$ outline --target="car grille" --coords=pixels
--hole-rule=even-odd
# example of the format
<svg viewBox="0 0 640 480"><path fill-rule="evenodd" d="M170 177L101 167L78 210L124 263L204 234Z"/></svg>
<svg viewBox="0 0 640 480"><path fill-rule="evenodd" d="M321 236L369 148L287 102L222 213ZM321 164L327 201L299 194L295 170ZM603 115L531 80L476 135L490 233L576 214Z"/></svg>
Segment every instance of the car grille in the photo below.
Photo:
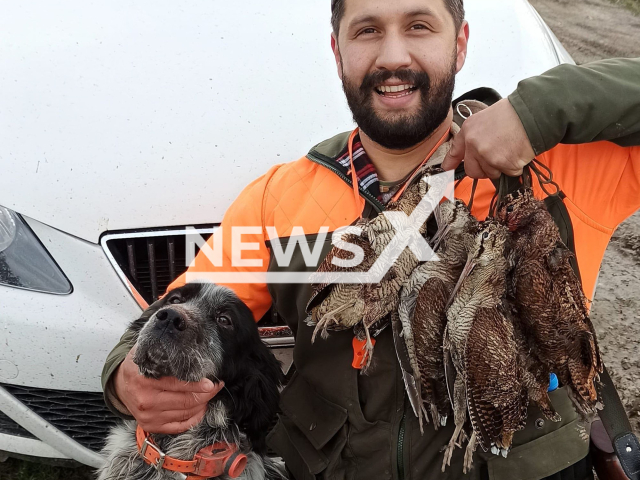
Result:
<svg viewBox="0 0 640 480"><path fill-rule="evenodd" d="M88 392L66 391L0 384L5 389L31 410L55 427L82 445L94 451L102 450L109 430L116 424L117 419L105 406L102 393L96 392ZM0 419L0 433L30 438L35 437L7 417L3 418L4 414Z"/></svg>
<svg viewBox="0 0 640 480"><path fill-rule="evenodd" d="M143 308L152 303L162 296L171 282L187 270L185 259L186 236L187 231L183 229L174 230L153 230L137 232L110 233L102 237L102 244L113 266ZM269 311L258 324L262 338L272 345L292 344L292 333L275 313ZM208 238L214 230L214 225L196 226L195 230L204 238ZM196 246L196 255L200 249ZM142 298L143 304L138 297Z"/></svg>
<svg viewBox="0 0 640 480"><path fill-rule="evenodd" d="M36 437L19 425L6 415L0 411L0 433L19 437L35 439Z"/></svg>
<svg viewBox="0 0 640 480"><path fill-rule="evenodd" d="M147 304L151 304L164 294L168 286L173 280L186 271L185 260L186 230L169 230L167 231L129 232L121 234L111 234L106 237L106 247L116 265L114 265L128 280ZM195 229L206 239L213 231L213 226L202 226ZM196 253L200 250L196 247Z"/></svg>

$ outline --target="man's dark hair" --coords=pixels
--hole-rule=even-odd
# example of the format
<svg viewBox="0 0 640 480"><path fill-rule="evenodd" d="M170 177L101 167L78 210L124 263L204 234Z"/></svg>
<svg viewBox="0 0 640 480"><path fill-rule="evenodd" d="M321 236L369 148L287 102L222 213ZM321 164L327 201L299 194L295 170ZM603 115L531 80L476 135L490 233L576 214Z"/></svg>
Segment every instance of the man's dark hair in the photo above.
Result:
<svg viewBox="0 0 640 480"><path fill-rule="evenodd" d="M463 0L443 0L453 18L457 31L464 21L465 14ZM331 0L331 9L332 13L331 20L333 30L336 35L339 33L339 26L345 11L345 4L346 0Z"/></svg>

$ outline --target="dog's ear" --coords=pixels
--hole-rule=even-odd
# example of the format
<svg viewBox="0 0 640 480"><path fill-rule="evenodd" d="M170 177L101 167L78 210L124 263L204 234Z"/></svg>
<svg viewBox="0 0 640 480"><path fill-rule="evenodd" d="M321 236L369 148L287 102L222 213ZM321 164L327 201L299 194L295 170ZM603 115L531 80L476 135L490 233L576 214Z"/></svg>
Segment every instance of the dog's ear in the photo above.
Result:
<svg viewBox="0 0 640 480"><path fill-rule="evenodd" d="M279 398L279 388L283 381L283 375L280 364L270 352L266 346L260 342L259 348L253 349L250 363L252 368L247 374L241 388L234 397L234 415L236 422L247 435L255 452L262 455L266 453L266 437L270 427L275 419L278 408Z"/></svg>

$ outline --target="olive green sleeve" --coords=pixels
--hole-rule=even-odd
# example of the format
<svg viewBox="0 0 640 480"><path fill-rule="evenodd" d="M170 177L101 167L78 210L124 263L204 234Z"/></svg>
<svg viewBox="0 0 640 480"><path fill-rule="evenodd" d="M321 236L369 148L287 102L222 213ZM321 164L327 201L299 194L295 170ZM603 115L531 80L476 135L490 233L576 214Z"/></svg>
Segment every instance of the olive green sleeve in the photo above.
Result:
<svg viewBox="0 0 640 480"><path fill-rule="evenodd" d="M571 65L560 65L539 76L521 81L515 92L508 97L521 120L537 156L561 143L578 144L606 140L625 147L640 145L640 58L632 59L608 59L579 66Z"/></svg>
<svg viewBox="0 0 640 480"><path fill-rule="evenodd" d="M112 381L112 376L119 366L124 360L131 349L135 344L135 333L129 330L127 330L118 343L110 353L107 358L104 365L101 378L104 395L104 401L108 408L116 415L121 418L128 420L133 420L133 418L123 404L118 399Z"/></svg>

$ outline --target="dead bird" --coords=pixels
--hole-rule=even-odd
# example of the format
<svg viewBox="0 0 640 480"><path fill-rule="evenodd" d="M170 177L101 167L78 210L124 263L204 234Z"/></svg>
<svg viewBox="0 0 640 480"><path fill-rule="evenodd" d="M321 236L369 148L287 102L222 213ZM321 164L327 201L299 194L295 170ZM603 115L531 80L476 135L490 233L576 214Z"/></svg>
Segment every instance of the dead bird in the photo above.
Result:
<svg viewBox="0 0 640 480"><path fill-rule="evenodd" d="M414 378L417 386L413 395L409 392L414 412L419 419L421 427L423 418L428 419L423 403L427 405L436 429L440 426L444 426L452 412L450 399L447 391L442 347L444 330L447 322L446 311L447 303L460 276L468 256L468 249L478 228L478 221L473 217L464 203L460 201L447 201L436 207L435 214L439 229L432 241L440 246L437 252L439 259L423 263L416 267L403 287L401 292L398 311L401 328L401 335L396 344L403 342L411 360L412 371L406 373ZM406 390L412 390L408 384Z"/></svg>
<svg viewBox="0 0 640 480"><path fill-rule="evenodd" d="M373 346L370 330L377 326L383 327L388 321L389 315L397 310L400 289L419 261L409 248L405 248L388 271L384 273L382 280L378 283L349 285L314 285L314 294L307 308L310 313L309 323L315 326L314 339L319 332L325 338L330 330L341 330L354 327L356 337L365 343L367 362L362 371L366 371L372 360ZM370 220L361 220L356 225L362 227L362 236L348 240L361 246L365 253L365 259L358 267L340 270L378 273L376 268L385 268L382 264L376 262L395 238L397 231L387 216L382 214ZM422 208L430 207L421 203L430 187L424 177L443 172L438 168L428 168L420 172L397 201L389 203L386 212L404 212L403 219L412 215L420 203ZM335 246L317 271L340 271L332 262L333 258L346 254ZM426 222L418 227L420 235L426 234ZM445 182L444 178L440 178L438 182Z"/></svg>
<svg viewBox="0 0 640 480"><path fill-rule="evenodd" d="M519 366L518 349L513 324L508 317L508 308L505 304L508 263L506 257L510 234L506 227L493 220L487 220L481 224L466 264L452 295L451 304L447 311L447 323L444 336L443 346L446 357L450 357L456 371L452 397L456 429L446 449L443 464L443 471L450 461L454 448L463 437L468 410L471 425L473 430L465 456L465 472L471 467L473 454L477 444L495 454L507 455L515 432L525 427L528 396L522 377L522 370ZM445 366L450 363L445 357Z"/></svg>
<svg viewBox="0 0 640 480"><path fill-rule="evenodd" d="M570 264L573 255L562 241L557 227L543 202L535 198L531 188L523 188L504 198L496 215L513 233L514 246L509 259L513 266L512 281L512 293L522 329L529 341L529 348L536 353L545 368L545 375L555 373L563 384L569 387L572 400L583 420L590 423L600 407L595 383L604 369L597 342L595 330L589 316L588 304L579 280Z"/></svg>
<svg viewBox="0 0 640 480"><path fill-rule="evenodd" d="M325 339L328 335L329 330L337 331L352 328L362 321L365 306L363 293L364 287L363 283L350 284L344 283L334 284L316 284L312 286L312 294L307 306L307 312L309 316L307 323L315 328L312 339L314 342L318 333ZM350 233L344 233L341 240L360 247L364 253L364 258L361 264L351 268L346 268L338 266L333 263L334 259L348 260L352 258L352 253L335 246L325 258L317 270L319 273L344 272L367 272L371 267L377 258L370 242L366 219L359 219L354 226L361 229L361 236Z"/></svg>

